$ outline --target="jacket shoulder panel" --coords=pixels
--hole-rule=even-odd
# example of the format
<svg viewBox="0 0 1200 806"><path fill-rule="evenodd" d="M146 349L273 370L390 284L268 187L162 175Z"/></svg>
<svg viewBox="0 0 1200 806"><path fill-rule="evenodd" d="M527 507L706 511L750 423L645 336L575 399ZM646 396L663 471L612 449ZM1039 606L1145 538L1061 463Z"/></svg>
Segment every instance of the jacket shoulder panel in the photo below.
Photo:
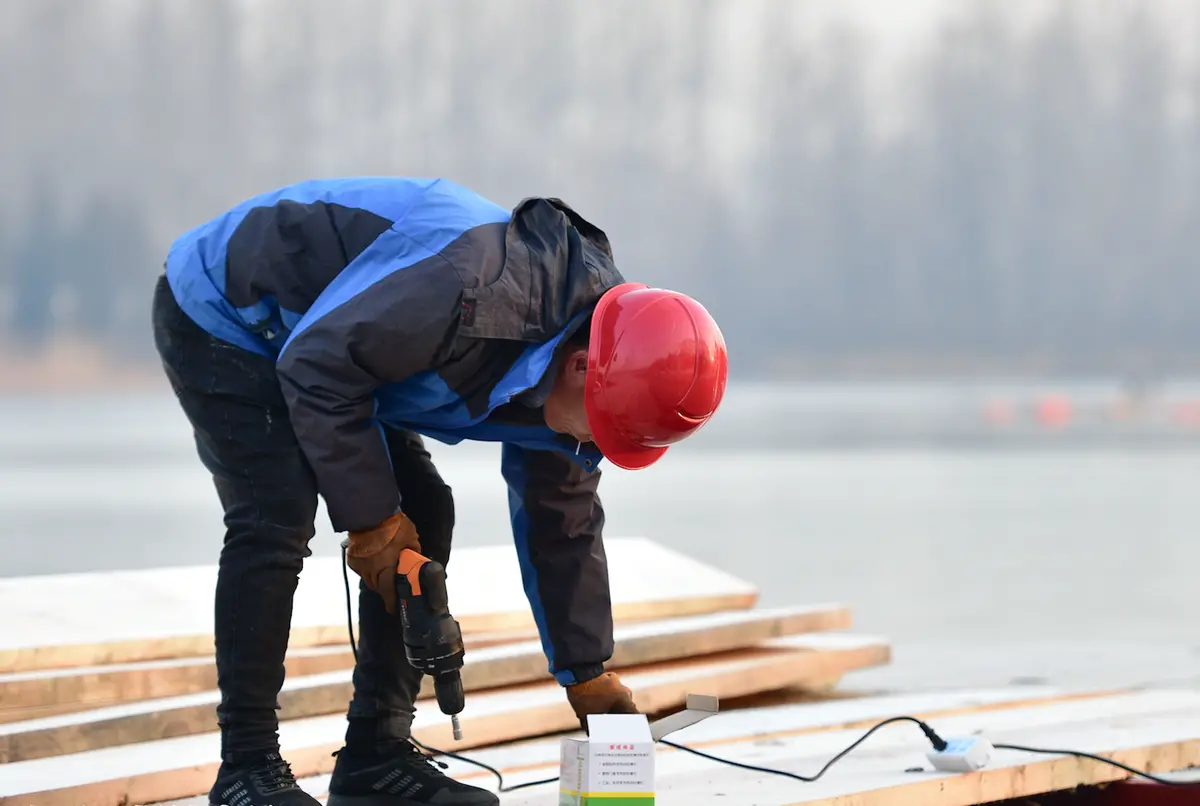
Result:
<svg viewBox="0 0 1200 806"><path fill-rule="evenodd" d="M322 200L307 202L284 199L269 207L257 207L250 210L231 236L227 245L225 295L236 308L250 307L268 295L273 296L280 306L302 314L338 274L394 223L390 220L371 211Z"/></svg>

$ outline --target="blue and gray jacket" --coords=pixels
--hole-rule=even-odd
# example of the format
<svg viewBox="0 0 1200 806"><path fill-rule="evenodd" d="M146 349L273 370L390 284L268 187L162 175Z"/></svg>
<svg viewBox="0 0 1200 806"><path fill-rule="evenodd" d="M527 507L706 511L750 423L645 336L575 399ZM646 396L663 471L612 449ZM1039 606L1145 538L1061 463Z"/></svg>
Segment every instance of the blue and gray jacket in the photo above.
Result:
<svg viewBox="0 0 1200 806"><path fill-rule="evenodd" d="M563 685L591 676L612 653L611 601L601 533L605 517L597 494L599 450L547 428L540 407L553 379L559 347L584 324L602 293L621 282L606 235L558 199L528 198L509 211L446 179L354 178L303 182L254 197L178 238L165 262L168 281L180 306L199 326L226 342L273 358L297 437L311 464L336 532L373 528L401 506L381 427L405 428L450 444L466 439L502 442L501 474L508 484L511 522L525 588L552 671Z"/></svg>

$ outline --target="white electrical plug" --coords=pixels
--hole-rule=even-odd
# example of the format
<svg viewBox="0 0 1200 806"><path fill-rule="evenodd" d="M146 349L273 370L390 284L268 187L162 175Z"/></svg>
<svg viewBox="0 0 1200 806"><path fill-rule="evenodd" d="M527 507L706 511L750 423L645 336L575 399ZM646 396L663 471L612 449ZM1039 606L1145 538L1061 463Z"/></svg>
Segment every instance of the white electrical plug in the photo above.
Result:
<svg viewBox="0 0 1200 806"><path fill-rule="evenodd" d="M927 753L927 757L936 770L946 772L969 772L981 769L987 766L991 759L993 747L985 738L956 738L947 740L945 748L941 751L932 750Z"/></svg>

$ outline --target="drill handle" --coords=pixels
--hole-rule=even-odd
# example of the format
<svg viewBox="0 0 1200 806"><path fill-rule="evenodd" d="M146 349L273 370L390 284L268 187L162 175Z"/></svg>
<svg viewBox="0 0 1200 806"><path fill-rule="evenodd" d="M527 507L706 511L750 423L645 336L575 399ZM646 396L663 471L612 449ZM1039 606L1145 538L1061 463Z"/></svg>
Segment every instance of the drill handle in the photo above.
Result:
<svg viewBox="0 0 1200 806"><path fill-rule="evenodd" d="M429 611L435 615L448 613L448 599L445 569L442 564L430 559L411 549L403 549L400 555L397 568L398 581L401 597L406 599L422 597Z"/></svg>

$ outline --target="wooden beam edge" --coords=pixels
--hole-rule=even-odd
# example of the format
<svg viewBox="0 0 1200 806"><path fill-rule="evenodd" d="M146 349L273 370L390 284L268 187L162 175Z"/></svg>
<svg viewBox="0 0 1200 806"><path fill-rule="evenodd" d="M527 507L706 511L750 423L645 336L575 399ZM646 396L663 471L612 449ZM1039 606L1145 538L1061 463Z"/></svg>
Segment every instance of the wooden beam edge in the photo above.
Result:
<svg viewBox="0 0 1200 806"><path fill-rule="evenodd" d="M189 635L88 644L68 644L0 650L0 675L26 672L206 656L212 652L212 634ZM621 603L613 606L614 620L620 623L635 623L667 618L727 611L754 609L759 597L757 591L751 592L673 600ZM458 620L465 635L472 633L509 633L533 630L535 625L530 613L513 611L508 613L468 615ZM348 635L346 625L313 626L292 629L289 639L289 648L312 648L347 643Z"/></svg>
<svg viewBox="0 0 1200 806"><path fill-rule="evenodd" d="M823 678L836 671L846 671L884 663L890 658L890 645L878 644L855 648L819 651L773 651L764 653L762 662L754 667L721 672L694 685L673 681L640 688L635 695L639 707L649 712L681 706L690 692L732 697L772 686L795 686L812 677ZM0 797L0 806L117 806L162 802L205 794L211 785L220 763L216 761L206 764L159 771L124 778ZM517 712L517 723L526 725L513 732L514 714L508 712L475 718L464 724L464 741L452 742L449 723L428 725L413 731L416 739L432 746L452 746L457 750L472 749L502 742L562 733L579 727L573 712L564 697L561 702ZM331 754L342 746L340 736L328 743L284 750L284 754L298 778L330 773L335 761Z"/></svg>
<svg viewBox="0 0 1200 806"><path fill-rule="evenodd" d="M142 712L90 719L86 709L75 712L82 718L74 724L20 730L19 722L0 733L0 763L19 762L110 747L216 731L215 710L220 692L206 690L207 701L172 705L162 699L146 701ZM753 648L759 643L783 636L799 637L811 632L831 630L849 622L849 608L833 608L827 611L802 612L761 621L717 626L701 633L694 630L635 637L619 644L609 668L622 669L679 661L690 661ZM550 680L541 651L467 665L463 670L464 689L473 692ZM342 713L353 695L353 685L348 672L345 680L285 688L278 696L280 721ZM424 677L417 699L424 700L434 696L431 680ZM137 706L133 701L115 705ZM836 681L841 675L835 672L830 677Z"/></svg>
<svg viewBox="0 0 1200 806"><path fill-rule="evenodd" d="M949 777L941 776L905 784L815 800L796 800L785 806L975 806L1018 798L1027 798L1065 790L1128 779L1130 774L1116 767L1091 760L1069 756L1017 765L1007 765ZM1157 743L1095 754L1150 773L1168 772L1200 765L1200 738Z"/></svg>

